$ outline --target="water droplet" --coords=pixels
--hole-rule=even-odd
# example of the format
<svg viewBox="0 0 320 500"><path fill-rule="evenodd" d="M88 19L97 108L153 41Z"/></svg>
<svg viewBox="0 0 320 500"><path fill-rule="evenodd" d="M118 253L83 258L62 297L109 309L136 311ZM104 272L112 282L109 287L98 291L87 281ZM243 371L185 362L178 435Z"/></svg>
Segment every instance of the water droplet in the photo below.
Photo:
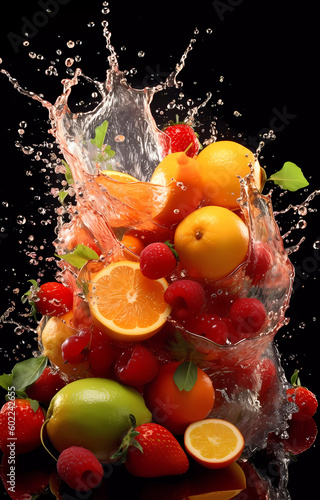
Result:
<svg viewBox="0 0 320 500"><path fill-rule="evenodd" d="M75 42L73 40L69 40L67 43L67 47L69 48L73 48L75 46Z"/></svg>
<svg viewBox="0 0 320 500"><path fill-rule="evenodd" d="M306 323L302 322L299 323L299 328L302 329L304 329L306 327Z"/></svg>
<svg viewBox="0 0 320 500"><path fill-rule="evenodd" d="M233 112L234 116L239 117L243 115L239 112L239 111L235 111Z"/></svg>
<svg viewBox="0 0 320 500"><path fill-rule="evenodd" d="M20 225L24 225L26 222L26 218L22 215L18 215L17 218L17 223Z"/></svg>
<svg viewBox="0 0 320 500"><path fill-rule="evenodd" d="M114 141L120 143L118 142L123 142L125 140L125 136L120 134L116 136L115 135Z"/></svg>
<svg viewBox="0 0 320 500"><path fill-rule="evenodd" d="M65 60L65 64L67 67L71 67L73 65L74 61L74 59L72 58L68 58Z"/></svg>
<svg viewBox="0 0 320 500"><path fill-rule="evenodd" d="M57 49L56 52L58 55L61 55L62 53L63 52L59 49Z"/></svg>
<svg viewBox="0 0 320 500"><path fill-rule="evenodd" d="M108 14L110 11L110 9L106 7L105 7L100 11L104 14Z"/></svg>
<svg viewBox="0 0 320 500"><path fill-rule="evenodd" d="M20 127L22 128L26 128L27 126L27 122L23 121L22 120L19 124Z"/></svg>
<svg viewBox="0 0 320 500"><path fill-rule="evenodd" d="M33 59L35 59L37 55L36 54L35 52L29 52L29 57Z"/></svg>
<svg viewBox="0 0 320 500"><path fill-rule="evenodd" d="M138 53L138 57L142 58L143 57L145 56L145 52L143 51L139 51Z"/></svg>
<svg viewBox="0 0 320 500"><path fill-rule="evenodd" d="M307 207L303 205L298 208L298 213L300 216L304 216L307 215Z"/></svg>
<svg viewBox="0 0 320 500"><path fill-rule="evenodd" d="M22 148L22 152L25 154L29 155L33 153L34 152L34 148L30 146L25 146Z"/></svg>
<svg viewBox="0 0 320 500"><path fill-rule="evenodd" d="M206 31L207 34L212 34L213 32L214 31L210 28L207 28Z"/></svg>
<svg viewBox="0 0 320 500"><path fill-rule="evenodd" d="M301 219L301 221L300 219L296 225L296 229L303 229L307 226L307 222L303 219Z"/></svg>
<svg viewBox="0 0 320 500"><path fill-rule="evenodd" d="M121 51L125 51L126 49L125 45L124 47L123 45L120 49Z"/></svg>
<svg viewBox="0 0 320 500"><path fill-rule="evenodd" d="M29 43L29 41L24 41L23 44L23 46L29 46L30 41Z"/></svg>
<svg viewBox="0 0 320 500"><path fill-rule="evenodd" d="M90 29L91 28L95 26L95 23L94 22L91 22L87 23L87 25Z"/></svg>
<svg viewBox="0 0 320 500"><path fill-rule="evenodd" d="M313 244L313 248L317 250L320 249L320 240L316 240Z"/></svg>

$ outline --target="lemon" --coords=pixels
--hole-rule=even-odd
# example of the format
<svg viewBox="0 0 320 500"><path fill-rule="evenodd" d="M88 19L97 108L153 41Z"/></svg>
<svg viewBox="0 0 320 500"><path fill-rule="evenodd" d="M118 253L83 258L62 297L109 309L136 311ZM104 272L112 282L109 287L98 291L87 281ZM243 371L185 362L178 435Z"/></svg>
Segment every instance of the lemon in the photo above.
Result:
<svg viewBox="0 0 320 500"><path fill-rule="evenodd" d="M133 388L123 385L113 380L100 378L87 378L72 382L60 390L53 398L50 403L47 414L47 423L46 427L48 436L51 442L59 452L71 446L81 446L92 451L101 462L108 462L111 456L119 447L123 434L131 427L130 414L135 416L137 426L151 421L152 415L145 405L144 400L140 393Z"/></svg>

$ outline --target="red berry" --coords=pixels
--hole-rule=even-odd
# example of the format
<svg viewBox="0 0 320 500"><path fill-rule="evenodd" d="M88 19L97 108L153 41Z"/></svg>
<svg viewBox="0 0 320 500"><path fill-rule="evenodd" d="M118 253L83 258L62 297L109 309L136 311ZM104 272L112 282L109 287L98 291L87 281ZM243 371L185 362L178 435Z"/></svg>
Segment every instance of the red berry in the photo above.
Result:
<svg viewBox="0 0 320 500"><path fill-rule="evenodd" d="M16 399L11 401L6 402L1 409L0 414L0 449L6 454L9 450L7 446L9 442L14 442L14 453L18 455L24 453L35 450L37 448L41 445L40 431L45 419L44 411L40 405L35 413L29 400L25 399Z"/></svg>
<svg viewBox="0 0 320 500"><path fill-rule="evenodd" d="M89 327L84 327L80 332L67 338L61 346L62 355L63 361L73 364L77 364L81 363L85 361L87 357L87 349L90 343L91 337L91 333Z"/></svg>
<svg viewBox="0 0 320 500"><path fill-rule="evenodd" d="M30 386L25 390L29 398L36 400L47 405L49 405L52 398L60 389L66 385L66 382L61 378L61 374L58 372L54 372L50 367L46 367L39 378Z"/></svg>
<svg viewBox="0 0 320 500"><path fill-rule="evenodd" d="M288 438L281 440L284 446L285 451L289 452L295 455L299 454L305 451L311 447L315 441L317 434L317 426L315 421L312 417L305 420L293 420L289 421L289 426L287 430L288 434Z"/></svg>
<svg viewBox="0 0 320 500"><path fill-rule="evenodd" d="M119 358L115 366L115 374L119 381L128 385L137 387L150 382L157 376L159 369L159 364L154 354L146 347L140 344L136 344L136 345L125 350Z"/></svg>
<svg viewBox="0 0 320 500"><path fill-rule="evenodd" d="M197 281L180 279L172 282L166 290L164 296L165 301L173 307L173 315L180 321L187 319L198 313L203 309L205 302L205 293L203 288Z"/></svg>
<svg viewBox="0 0 320 500"><path fill-rule="evenodd" d="M58 459L57 466L57 470L60 477L64 481L72 488L78 491L86 492L98 486L103 477L103 469L101 464L92 452L82 447L72 446L61 452Z"/></svg>
<svg viewBox="0 0 320 500"><path fill-rule="evenodd" d="M256 370L256 374L259 375L261 385L259 391L259 398L261 403L268 401L272 401L272 395L274 392L276 387L277 377L276 367L273 361L270 358L266 357L260 360L257 366Z"/></svg>
<svg viewBox="0 0 320 500"><path fill-rule="evenodd" d="M162 278L166 276L174 271L177 264L177 260L173 252L168 245L162 242L155 242L157 243L152 243L143 249L140 255L140 270L144 276L150 279L158 279Z"/></svg>
<svg viewBox="0 0 320 500"><path fill-rule="evenodd" d="M292 414L292 420L304 420L310 418L315 414L318 407L318 403L315 395L311 391L306 388L301 386L290 388L287 391L288 400L295 403L298 408L298 412Z"/></svg>
<svg viewBox="0 0 320 500"><path fill-rule="evenodd" d="M114 361L114 351L110 340L104 336L98 340L94 337L87 358L90 364L90 372L93 377L101 377L105 378L109 376L111 371L112 366Z"/></svg>
<svg viewBox="0 0 320 500"><path fill-rule="evenodd" d="M265 244L261 242L256 242L252 249L252 254L250 260L247 265L246 269L247 275L252 278L252 284L255 285L261 281L264 277L268 270L272 268L273 262L273 258L271 253L268 249Z"/></svg>
<svg viewBox="0 0 320 500"><path fill-rule="evenodd" d="M165 134L170 137L171 141L171 153L180 152L185 152L187 156L192 158L199 153L200 144L198 138L193 129L188 125L183 123L179 124L171 125L164 129ZM166 156L170 151L165 151Z"/></svg>
<svg viewBox="0 0 320 500"><path fill-rule="evenodd" d="M57 282L50 282L42 284L36 294L35 306L38 312L43 315L54 316L58 316L63 314L71 310L73 305L73 294L71 288L65 286L61 283Z"/></svg>
<svg viewBox="0 0 320 500"><path fill-rule="evenodd" d="M190 331L199 335L203 335L210 340L218 344L222 345L226 344L228 336L228 329L226 325L217 315L202 313L189 320L186 321L185 324L186 329Z"/></svg>
<svg viewBox="0 0 320 500"><path fill-rule="evenodd" d="M249 338L255 336L261 329L265 323L266 319L266 312L262 302L255 298L240 298L235 301L230 310L229 316L237 333L239 334L239 338Z"/></svg>

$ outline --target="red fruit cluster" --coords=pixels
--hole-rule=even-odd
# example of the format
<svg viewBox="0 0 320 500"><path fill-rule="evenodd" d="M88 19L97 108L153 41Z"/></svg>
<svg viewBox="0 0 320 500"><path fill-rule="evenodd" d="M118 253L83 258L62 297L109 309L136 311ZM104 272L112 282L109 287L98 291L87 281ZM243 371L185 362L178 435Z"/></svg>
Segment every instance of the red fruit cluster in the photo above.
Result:
<svg viewBox="0 0 320 500"><path fill-rule="evenodd" d="M98 486L103 478L103 468L101 464L92 452L82 447L71 446L60 453L57 463L57 470L60 477L64 481L72 488L78 491L86 492Z"/></svg>
<svg viewBox="0 0 320 500"><path fill-rule="evenodd" d="M160 242L156 242L150 244L143 249L140 255L140 270L144 276L150 279L159 279L164 277L170 274L175 270L177 263L176 257L170 247L166 243Z"/></svg>

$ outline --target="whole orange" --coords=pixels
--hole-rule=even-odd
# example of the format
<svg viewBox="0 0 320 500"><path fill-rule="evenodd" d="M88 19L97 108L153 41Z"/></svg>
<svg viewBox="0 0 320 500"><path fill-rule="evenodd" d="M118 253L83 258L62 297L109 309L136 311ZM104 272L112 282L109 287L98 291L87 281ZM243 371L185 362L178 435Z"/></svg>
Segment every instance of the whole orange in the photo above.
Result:
<svg viewBox="0 0 320 500"><path fill-rule="evenodd" d="M174 380L173 375L181 362L170 362L161 367L157 376L154 380L145 386L143 395L147 406L151 412L154 420L165 427L174 434L182 434L190 423L206 418L212 409L214 402L214 389L210 378L203 370L197 367L197 379L192 389L189 391L179 389Z"/></svg>
<svg viewBox="0 0 320 500"><path fill-rule="evenodd" d="M249 232L245 223L233 212L223 207L215 206L205 206L193 212L180 222L176 229L174 237L174 245L179 257L181 266L187 271L190 276L204 279L217 280L227 276L235 270L245 259L248 251L249 239Z"/></svg>
<svg viewBox="0 0 320 500"><path fill-rule="evenodd" d="M204 191L204 196L206 204L227 207L231 209L235 209L239 206L237 200L240 196L240 185L239 176L243 178L250 174L250 166L252 164L254 180L258 190L261 188L261 169L258 161L250 150L238 143L231 141L217 141L206 146L199 154L197 158Z"/></svg>
<svg viewBox="0 0 320 500"><path fill-rule="evenodd" d="M198 163L196 159L188 157L184 152L180 152L167 155L156 168L151 178L150 182L154 184L168 187L166 199L161 205L161 208L154 218L156 222L169 226L175 224L198 207L202 199L202 186Z"/></svg>

